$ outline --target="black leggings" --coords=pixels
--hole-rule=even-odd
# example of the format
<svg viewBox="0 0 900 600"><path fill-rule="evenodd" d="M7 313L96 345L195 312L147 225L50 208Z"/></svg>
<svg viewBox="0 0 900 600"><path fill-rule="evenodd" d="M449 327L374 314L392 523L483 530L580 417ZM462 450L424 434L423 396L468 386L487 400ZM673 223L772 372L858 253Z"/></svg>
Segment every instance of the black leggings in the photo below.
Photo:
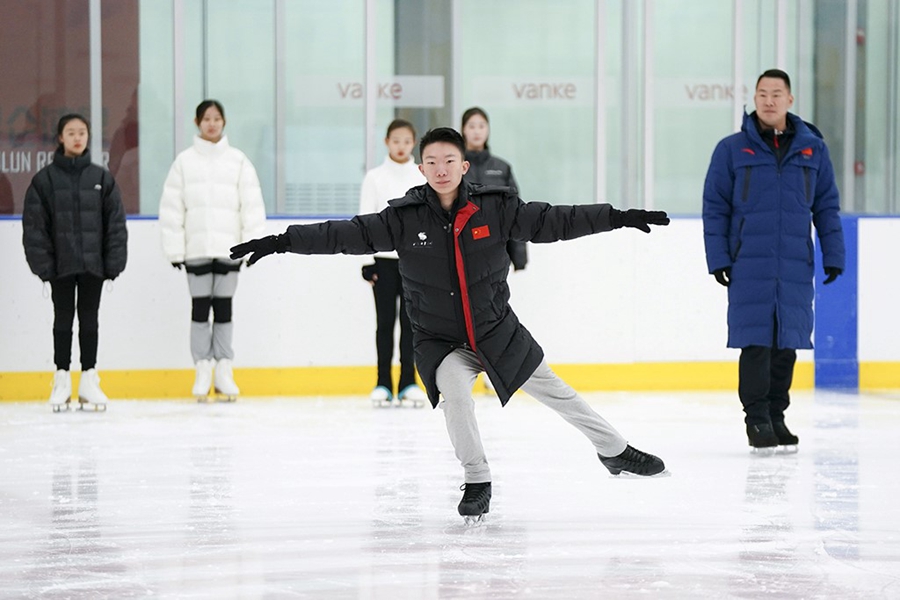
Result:
<svg viewBox="0 0 900 600"><path fill-rule="evenodd" d="M74 315L76 311L76 288L77 290L77 310L79 326L79 341L82 371L94 368L96 364L98 341L98 315L103 279L84 273L76 275L59 278L51 282L54 317L53 333L54 341L54 361L58 370L70 370Z"/></svg>
<svg viewBox="0 0 900 600"><path fill-rule="evenodd" d="M377 358L377 385L385 387L393 392L392 379L392 361L394 346L394 329L398 314L398 297L399 301L400 341L400 358L401 368L398 393L406 387L415 383L414 353L412 328L406 309L399 269L399 260L375 258L378 278L373 287L376 307L377 327L376 336Z"/></svg>

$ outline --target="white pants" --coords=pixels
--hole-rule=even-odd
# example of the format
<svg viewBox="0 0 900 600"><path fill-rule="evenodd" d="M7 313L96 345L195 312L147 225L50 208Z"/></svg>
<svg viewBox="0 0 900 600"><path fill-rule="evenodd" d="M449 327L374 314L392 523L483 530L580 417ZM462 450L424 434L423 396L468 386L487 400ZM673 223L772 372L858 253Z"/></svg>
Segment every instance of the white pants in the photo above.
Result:
<svg viewBox="0 0 900 600"><path fill-rule="evenodd" d="M442 400L439 405L443 410L449 435L457 457L465 470L465 483L481 483L491 481L491 476L475 416L472 389L477 376L484 370L475 353L469 350L457 349L446 357L436 371L437 384ZM553 410L584 434L594 446L598 454L609 457L617 455L624 451L627 442L615 428L594 411L578 393L561 379L542 361L530 378L522 386L522 390Z"/></svg>

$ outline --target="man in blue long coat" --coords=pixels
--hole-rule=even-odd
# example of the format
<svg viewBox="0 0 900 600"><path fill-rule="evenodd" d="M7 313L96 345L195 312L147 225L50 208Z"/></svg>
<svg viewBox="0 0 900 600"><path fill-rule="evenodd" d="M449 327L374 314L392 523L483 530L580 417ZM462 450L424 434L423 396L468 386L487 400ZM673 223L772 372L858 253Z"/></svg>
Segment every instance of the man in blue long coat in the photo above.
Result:
<svg viewBox="0 0 900 600"><path fill-rule="evenodd" d="M728 347L741 349L739 368L739 394L744 410L749 444L757 451L769 453L779 446L795 452L799 439L785 426L784 413L788 406L797 349L812 349L814 281L814 249L811 227L814 223L821 245L827 285L835 280L844 270L844 243L839 211L839 195L828 150L819 130L788 111L793 103L789 76L783 71L771 68L758 77L754 99L757 110L744 117L741 131L723 139L714 151L705 182L703 200L704 237L708 270L721 285L728 287Z"/></svg>

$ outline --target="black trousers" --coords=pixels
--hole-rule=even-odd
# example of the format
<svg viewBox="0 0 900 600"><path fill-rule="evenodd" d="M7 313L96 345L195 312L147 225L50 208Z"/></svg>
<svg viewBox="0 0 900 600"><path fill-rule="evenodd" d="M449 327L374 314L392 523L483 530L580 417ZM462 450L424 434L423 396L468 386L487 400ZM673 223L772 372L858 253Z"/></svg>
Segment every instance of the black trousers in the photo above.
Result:
<svg viewBox="0 0 900 600"><path fill-rule="evenodd" d="M750 425L784 422L784 413L790 404L789 391L791 386L796 357L796 349L780 349L776 347L750 346L742 349L739 361L739 395L745 414L745 424Z"/></svg>
<svg viewBox="0 0 900 600"><path fill-rule="evenodd" d="M71 361L71 353L74 317L77 309L79 328L79 339L81 366L83 371L94 368L96 364L98 341L98 316L103 279L86 273L59 278L51 282L54 317L53 333L54 343L54 362L58 370L69 370Z"/></svg>
<svg viewBox="0 0 900 600"><path fill-rule="evenodd" d="M394 331L398 313L398 297L399 302L400 336L400 360L401 368L398 392L406 387L415 383L414 353L412 328L407 312L402 290L402 283L399 271L399 260L393 259L375 258L378 278L373 287L376 309L377 385L394 391L391 371L394 345Z"/></svg>

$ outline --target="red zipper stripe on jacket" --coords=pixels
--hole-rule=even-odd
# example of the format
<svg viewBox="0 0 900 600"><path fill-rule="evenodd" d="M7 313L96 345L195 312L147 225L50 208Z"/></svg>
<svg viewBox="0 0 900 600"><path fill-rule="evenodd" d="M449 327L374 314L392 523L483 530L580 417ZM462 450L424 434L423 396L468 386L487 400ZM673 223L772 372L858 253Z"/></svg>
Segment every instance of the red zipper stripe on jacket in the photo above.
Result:
<svg viewBox="0 0 900 600"><path fill-rule="evenodd" d="M475 340L474 326L465 273L465 267L460 246L459 237L470 217L480 209L470 201L467 205L460 209L456 214L454 221L454 244L457 274L460 287L461 299L464 314L467 336L472 350L477 352Z"/></svg>

